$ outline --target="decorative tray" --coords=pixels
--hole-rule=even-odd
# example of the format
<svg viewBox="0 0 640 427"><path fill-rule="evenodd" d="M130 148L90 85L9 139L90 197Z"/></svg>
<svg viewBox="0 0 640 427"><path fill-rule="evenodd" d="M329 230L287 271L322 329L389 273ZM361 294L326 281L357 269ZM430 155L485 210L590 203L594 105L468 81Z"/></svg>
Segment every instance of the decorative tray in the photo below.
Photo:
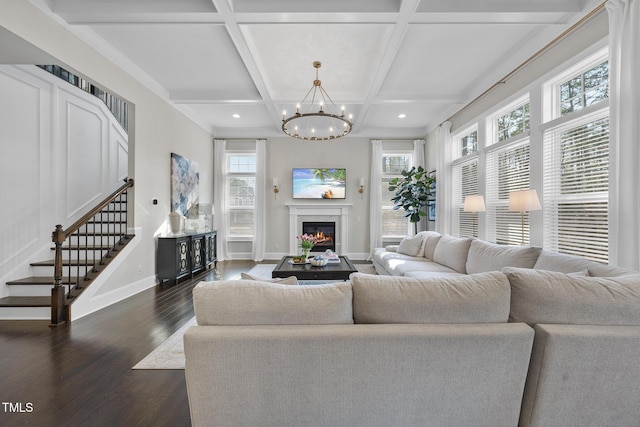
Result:
<svg viewBox="0 0 640 427"><path fill-rule="evenodd" d="M311 262L307 259L301 262L296 262L292 259L291 258L288 262L293 265L303 265L308 264Z"/></svg>

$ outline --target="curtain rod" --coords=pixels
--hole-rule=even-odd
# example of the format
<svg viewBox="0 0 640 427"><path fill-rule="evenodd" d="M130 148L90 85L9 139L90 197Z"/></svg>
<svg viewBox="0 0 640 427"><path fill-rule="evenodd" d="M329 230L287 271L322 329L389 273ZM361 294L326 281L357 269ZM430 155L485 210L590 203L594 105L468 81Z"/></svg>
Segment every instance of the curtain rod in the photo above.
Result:
<svg viewBox="0 0 640 427"><path fill-rule="evenodd" d="M460 109L443 121L439 126L450 120L467 109L485 96L499 86L506 83L507 80L560 41L603 9L608 1L604 1L590 12L540 49L518 66L506 75Z"/></svg>

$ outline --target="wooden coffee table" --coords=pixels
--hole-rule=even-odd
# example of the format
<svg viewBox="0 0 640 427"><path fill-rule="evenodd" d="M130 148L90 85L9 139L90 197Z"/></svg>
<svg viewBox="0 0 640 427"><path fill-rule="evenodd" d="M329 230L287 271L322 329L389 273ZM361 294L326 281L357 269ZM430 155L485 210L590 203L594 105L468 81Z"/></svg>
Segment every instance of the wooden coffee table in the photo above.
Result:
<svg viewBox="0 0 640 427"><path fill-rule="evenodd" d="M327 265L320 267L313 266L309 263L300 265L291 263L292 256L286 256L281 259L272 272L272 278L282 278L292 276L296 276L298 280L348 280L351 273L357 272L356 268L347 256L340 256L340 263L328 263Z"/></svg>

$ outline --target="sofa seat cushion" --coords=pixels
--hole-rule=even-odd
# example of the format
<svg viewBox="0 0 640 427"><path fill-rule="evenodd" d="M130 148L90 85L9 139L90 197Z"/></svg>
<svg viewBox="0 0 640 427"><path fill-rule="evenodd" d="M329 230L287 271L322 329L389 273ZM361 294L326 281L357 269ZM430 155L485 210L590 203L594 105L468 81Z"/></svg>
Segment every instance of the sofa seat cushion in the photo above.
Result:
<svg viewBox="0 0 640 427"><path fill-rule="evenodd" d="M353 309L355 323L449 323L454 324L469 323L494 323L507 322L509 314L510 293L509 282L501 272L493 272L447 278L423 279L389 276L380 276L355 273L351 275L353 286Z"/></svg>
<svg viewBox="0 0 640 427"><path fill-rule="evenodd" d="M422 261L425 259L422 257L415 257L404 254L397 252L391 252L387 251L383 248L376 248L373 255L373 259L379 263L383 265L389 260L395 259L406 260L412 260L416 259Z"/></svg>
<svg viewBox="0 0 640 427"><path fill-rule="evenodd" d="M500 271L505 267L510 267L533 268L540 254L541 249L536 247L528 247L501 245L475 239L471 242L466 263L466 272L469 274L492 271Z"/></svg>
<svg viewBox="0 0 640 427"><path fill-rule="evenodd" d="M408 277L424 279L447 278L457 277L460 276L464 276L464 274L457 272L453 270L449 271L432 271L418 270L414 270L408 272L404 274L404 277ZM434 265L439 265L438 263Z"/></svg>
<svg viewBox="0 0 640 427"><path fill-rule="evenodd" d="M440 264L433 262L421 257L422 258L408 259L394 259L388 260L385 264L386 269L394 276L404 276L406 273L416 271L439 273L457 273L455 270Z"/></svg>
<svg viewBox="0 0 640 427"><path fill-rule="evenodd" d="M198 325L273 325L296 324L353 324L352 305L352 283L344 282L321 285L304 285L294 286L250 280L227 280L212 282L200 282L193 290L194 308Z"/></svg>
<svg viewBox="0 0 640 427"><path fill-rule="evenodd" d="M636 274L637 272L603 264L592 261L581 257L557 253L546 251L542 251L533 268L539 270L544 270L568 273L578 272L587 269L590 276L599 277L603 277L618 276L628 274Z"/></svg>
<svg viewBox="0 0 640 427"><path fill-rule="evenodd" d="M509 280L511 287L511 304L510 321L531 324L608 325L623 325L636 326L640 325L640 275L631 275L612 277L589 277L550 271L513 268L502 269Z"/></svg>
<svg viewBox="0 0 640 427"><path fill-rule="evenodd" d="M439 240L435 248L433 260L438 263L448 267L460 273L467 273L466 268L468 253L471 242L471 238L459 238L448 235L442 235Z"/></svg>

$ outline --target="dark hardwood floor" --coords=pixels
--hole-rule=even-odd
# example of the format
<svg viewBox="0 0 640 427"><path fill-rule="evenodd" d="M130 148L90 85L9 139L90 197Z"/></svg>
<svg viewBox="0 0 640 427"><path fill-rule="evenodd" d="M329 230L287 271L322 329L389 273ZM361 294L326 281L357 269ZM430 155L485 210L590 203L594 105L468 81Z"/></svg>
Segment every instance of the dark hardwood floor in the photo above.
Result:
<svg viewBox="0 0 640 427"><path fill-rule="evenodd" d="M50 329L47 321L0 321L0 426L28 425L37 426L190 426L190 417L183 370L131 370L134 365L194 316L191 291L200 280L215 280L215 274L211 270L194 279L161 289L153 288L64 326ZM255 263L251 261L227 261L218 263L218 270L222 279L237 279L242 271L248 271Z"/></svg>

